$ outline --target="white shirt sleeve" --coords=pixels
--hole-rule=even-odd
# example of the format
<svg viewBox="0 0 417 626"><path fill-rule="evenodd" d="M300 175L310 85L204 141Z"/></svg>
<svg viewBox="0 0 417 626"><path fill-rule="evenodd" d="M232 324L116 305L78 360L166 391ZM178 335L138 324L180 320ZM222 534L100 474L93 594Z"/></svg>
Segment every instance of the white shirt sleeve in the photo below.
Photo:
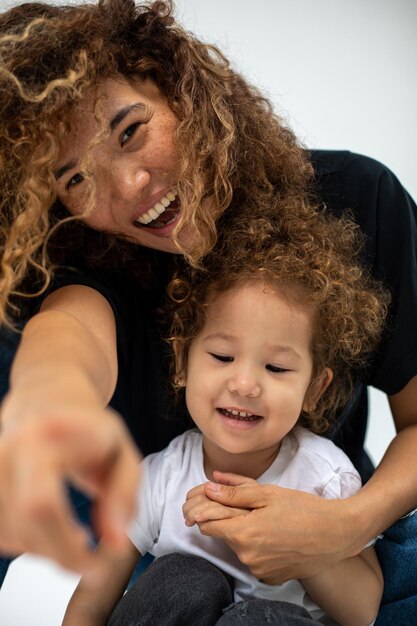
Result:
<svg viewBox="0 0 417 626"><path fill-rule="evenodd" d="M354 470L350 471L343 471L341 474L335 473L325 485L323 489L322 496L323 498L332 499L343 499L353 495L359 491L361 487L361 480L359 474Z"/></svg>
<svg viewBox="0 0 417 626"><path fill-rule="evenodd" d="M160 522L160 511L158 511L158 503L164 500L164 494L159 493L161 486L161 481L157 479L157 469L159 465L156 455L150 455L143 460L142 465L142 477L137 496L137 510L135 518L131 525L128 533L129 537L138 550L143 555L149 551L159 538Z"/></svg>

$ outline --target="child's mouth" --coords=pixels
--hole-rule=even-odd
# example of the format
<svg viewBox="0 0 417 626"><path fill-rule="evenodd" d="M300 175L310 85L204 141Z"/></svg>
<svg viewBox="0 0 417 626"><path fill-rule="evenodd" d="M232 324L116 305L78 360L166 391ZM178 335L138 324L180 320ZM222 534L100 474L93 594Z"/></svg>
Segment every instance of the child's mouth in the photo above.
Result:
<svg viewBox="0 0 417 626"><path fill-rule="evenodd" d="M262 416L243 411L233 410L221 408L216 409L224 416L228 418L233 419L240 421L253 422L262 419Z"/></svg>

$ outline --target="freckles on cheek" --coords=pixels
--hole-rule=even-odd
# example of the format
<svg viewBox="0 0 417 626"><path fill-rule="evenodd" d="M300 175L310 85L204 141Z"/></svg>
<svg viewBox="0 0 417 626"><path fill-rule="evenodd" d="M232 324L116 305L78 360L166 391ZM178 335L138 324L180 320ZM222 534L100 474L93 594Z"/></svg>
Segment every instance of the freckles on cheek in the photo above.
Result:
<svg viewBox="0 0 417 626"><path fill-rule="evenodd" d="M79 193L76 198L72 199L68 202L64 203L68 211L73 215L81 218L81 221L95 228L100 227L103 221L101 217L102 212L96 208L103 205L99 198L92 198L90 194L86 193Z"/></svg>

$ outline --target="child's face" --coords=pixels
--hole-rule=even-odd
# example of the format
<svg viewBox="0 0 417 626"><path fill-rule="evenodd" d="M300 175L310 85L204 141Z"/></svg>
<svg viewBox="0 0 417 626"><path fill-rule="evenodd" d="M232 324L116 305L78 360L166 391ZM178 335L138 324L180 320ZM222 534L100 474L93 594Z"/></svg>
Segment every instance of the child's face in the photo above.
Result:
<svg viewBox="0 0 417 626"><path fill-rule="evenodd" d="M241 453L271 449L276 450L277 445L296 423L303 408L308 411L324 390L311 384L313 367L311 347L313 332L313 314L306 307L266 286L259 280L235 287L223 294L218 295L209 306L205 325L190 347L186 376L186 400L191 416L204 435L206 443L231 453Z"/></svg>

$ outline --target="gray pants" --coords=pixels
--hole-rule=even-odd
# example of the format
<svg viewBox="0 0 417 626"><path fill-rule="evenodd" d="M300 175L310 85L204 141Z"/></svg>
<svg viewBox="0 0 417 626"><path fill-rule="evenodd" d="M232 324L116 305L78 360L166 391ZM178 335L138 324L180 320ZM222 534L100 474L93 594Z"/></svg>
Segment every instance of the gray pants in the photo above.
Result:
<svg viewBox="0 0 417 626"><path fill-rule="evenodd" d="M171 554L155 560L123 597L115 608L108 622L108 626L257 626L264 624L279 626L309 626L314 623L308 613L301 607L289 603L259 599L252 599L244 602L234 603L231 581L226 575L213 565L200 557Z"/></svg>

